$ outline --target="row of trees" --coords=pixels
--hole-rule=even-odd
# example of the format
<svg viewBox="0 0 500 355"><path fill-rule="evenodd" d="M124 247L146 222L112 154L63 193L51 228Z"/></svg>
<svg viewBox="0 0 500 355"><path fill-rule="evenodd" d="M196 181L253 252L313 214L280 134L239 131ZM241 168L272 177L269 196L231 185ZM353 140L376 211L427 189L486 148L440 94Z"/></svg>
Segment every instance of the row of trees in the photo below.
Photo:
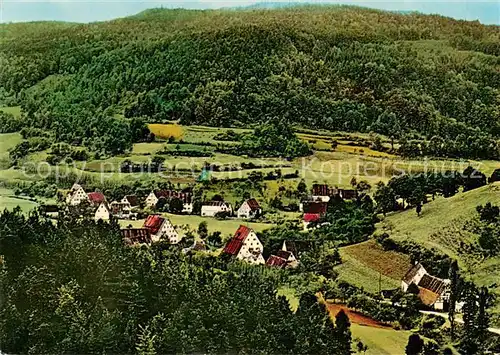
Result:
<svg viewBox="0 0 500 355"><path fill-rule="evenodd" d="M484 174L470 166L462 172L455 171L419 173L420 174L406 174L394 177L386 184L380 182L374 195L378 210L385 214L388 212L406 208L406 206L421 206L421 204L427 202L427 195L432 195L433 200L438 195L449 197L454 196L462 186L464 192L486 185L487 179ZM403 200L400 205L397 200Z"/></svg>

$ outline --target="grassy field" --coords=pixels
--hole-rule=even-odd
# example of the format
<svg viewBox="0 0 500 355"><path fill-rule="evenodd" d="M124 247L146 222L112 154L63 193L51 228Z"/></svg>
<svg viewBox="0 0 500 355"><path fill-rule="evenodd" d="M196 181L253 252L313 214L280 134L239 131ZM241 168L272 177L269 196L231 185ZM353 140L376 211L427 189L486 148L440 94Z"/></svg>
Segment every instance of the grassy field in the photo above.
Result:
<svg viewBox="0 0 500 355"><path fill-rule="evenodd" d="M409 336L413 333L406 331L390 329L384 329L352 324L351 329L353 339L357 338L363 342L368 348L367 355L389 355L404 354L406 345L407 345Z"/></svg>
<svg viewBox="0 0 500 355"><path fill-rule="evenodd" d="M440 198L423 206L423 211L421 217L417 216L414 210L410 210L389 215L377 227L379 233L386 232L397 241L410 240L429 248L434 248L458 260L461 268L466 275L479 285L492 286L496 293L500 295L500 287L498 283L500 272L500 257L486 258L468 253L461 252L460 247L462 243L474 243L475 236L463 228L476 214L476 206L490 202L494 204L500 204L500 182L464 193L460 193L448 199ZM494 323L500 325L500 302L497 301L493 311L495 316Z"/></svg>
<svg viewBox="0 0 500 355"><path fill-rule="evenodd" d="M357 259L342 248L341 247L340 252L342 259L342 264L336 267L335 269L339 274L338 279L349 283L361 288L370 293L377 293L381 290L388 289L394 289L400 286L401 281L383 274L376 269L373 268L371 264Z"/></svg>
<svg viewBox="0 0 500 355"><path fill-rule="evenodd" d="M500 204L500 183L496 183L463 193L459 193L450 198L446 198L440 197L435 200L423 206L422 213L420 217L412 210L392 214L385 218L377 227L380 232L388 232L395 240L410 240L426 246L435 248L449 255L457 257L458 241L445 239L437 232L451 228L458 223L461 225L476 214L476 206L483 205L488 202L496 204Z"/></svg>
<svg viewBox="0 0 500 355"><path fill-rule="evenodd" d="M14 117L19 118L21 115L21 107L19 106L14 106L12 107L0 107L0 111L4 111L3 112L12 114Z"/></svg>
<svg viewBox="0 0 500 355"><path fill-rule="evenodd" d="M36 202L30 201L26 199L20 198L15 197L12 190L0 188L0 211L6 210L11 210L19 206L25 213L37 207L38 205Z"/></svg>

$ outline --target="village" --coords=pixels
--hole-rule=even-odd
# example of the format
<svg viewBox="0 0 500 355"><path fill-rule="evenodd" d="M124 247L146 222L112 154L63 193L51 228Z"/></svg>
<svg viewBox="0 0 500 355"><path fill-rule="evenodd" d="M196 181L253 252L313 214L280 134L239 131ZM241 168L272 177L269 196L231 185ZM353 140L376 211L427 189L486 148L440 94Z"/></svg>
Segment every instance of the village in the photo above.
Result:
<svg viewBox="0 0 500 355"><path fill-rule="evenodd" d="M253 265L264 265L271 268L288 269L296 269L300 262L301 247L308 243L290 240L283 241L280 249L264 258L264 247L255 230L247 226L247 222L261 217L264 212L256 198L248 198L236 209L229 203L220 198L216 198L202 203L200 215L207 218L229 218L241 220L241 225L235 230L233 235L218 251L222 255ZM90 217L97 221L108 222L112 219L129 220L137 220L143 213L143 208L153 211L166 204L177 206L174 208L180 216L194 214L193 197L191 190L153 190L142 201L137 195L126 195L120 200L108 202L105 195L99 191L87 192L80 184L74 184L65 199L66 209L70 211L83 205L90 206L84 211L90 211ZM426 310L445 312L449 310L450 280L436 277L430 274L421 263L417 262L405 274L401 281L400 291L418 296ZM165 216L160 213L153 213L145 216L142 226L120 228L124 243L130 246L150 245L161 241L175 245L180 243L187 236ZM302 215L301 221L304 232L322 226L321 219L327 212L329 202L333 200L352 201L358 199L358 191L354 189L340 189L324 184L313 184L309 194L300 204L299 208ZM182 249L182 253L204 252L208 250L205 240L198 238L189 246ZM382 296L389 300L398 290L381 290ZM461 309L464 302L456 302L455 307L458 313Z"/></svg>

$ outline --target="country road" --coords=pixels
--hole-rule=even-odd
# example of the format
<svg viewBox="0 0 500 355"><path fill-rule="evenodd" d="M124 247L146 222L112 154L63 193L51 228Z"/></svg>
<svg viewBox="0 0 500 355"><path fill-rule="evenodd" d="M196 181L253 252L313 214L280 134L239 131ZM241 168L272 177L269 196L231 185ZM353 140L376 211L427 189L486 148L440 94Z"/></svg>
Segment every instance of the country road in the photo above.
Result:
<svg viewBox="0 0 500 355"><path fill-rule="evenodd" d="M424 314L430 314L442 317L446 319L448 319L448 315L447 313L443 313L432 311L421 311L423 310L419 311ZM489 329L488 327L488 331L495 334L500 335L500 328L494 328L490 327ZM462 319L458 318L455 318L456 322L462 324L464 323Z"/></svg>

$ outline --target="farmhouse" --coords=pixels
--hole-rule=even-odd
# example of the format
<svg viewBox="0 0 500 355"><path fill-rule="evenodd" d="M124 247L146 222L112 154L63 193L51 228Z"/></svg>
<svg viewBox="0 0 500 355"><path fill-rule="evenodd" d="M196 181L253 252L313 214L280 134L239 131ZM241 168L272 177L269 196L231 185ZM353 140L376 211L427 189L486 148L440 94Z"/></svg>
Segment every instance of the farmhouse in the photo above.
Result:
<svg viewBox="0 0 500 355"><path fill-rule="evenodd" d="M245 226L241 225L237 230L232 238L226 245L223 251L224 254L233 256L240 260L248 262L252 264L264 264L265 262L262 253L264 247L253 230Z"/></svg>
<svg viewBox="0 0 500 355"><path fill-rule="evenodd" d="M307 231L310 224L314 222L318 222L326 213L327 209L327 203L323 202L310 202L304 205L303 226L304 230Z"/></svg>
<svg viewBox="0 0 500 355"><path fill-rule="evenodd" d="M297 266L298 266L298 262L292 252L284 250L280 250L275 254L277 255L271 255L266 262L266 265L269 266L281 268L293 268Z"/></svg>
<svg viewBox="0 0 500 355"><path fill-rule="evenodd" d="M336 188L332 188L329 186L325 184L314 184L312 188L312 192L311 199L313 201L325 202L329 202L331 197L332 197L338 194L338 189Z"/></svg>
<svg viewBox="0 0 500 355"><path fill-rule="evenodd" d="M111 214L108 206L106 202L101 202L98 207L95 213L94 217L95 221L99 221L100 220L105 221L109 221L111 216Z"/></svg>
<svg viewBox="0 0 500 355"><path fill-rule="evenodd" d="M409 292L417 294L418 296L425 305L439 311L444 311L448 310L450 293L449 287L450 285L450 280L446 279L441 279L437 277L430 275L423 266L423 265L417 262L405 275L402 280L401 287L403 292ZM462 303L457 303L456 307L459 312L464 304Z"/></svg>
<svg viewBox="0 0 500 355"><path fill-rule="evenodd" d="M168 218L158 215L149 215L142 226L150 231L152 241L156 242L164 239L165 240L172 244L176 244L180 242L181 238L173 225Z"/></svg>
<svg viewBox="0 0 500 355"><path fill-rule="evenodd" d="M179 192L171 190L157 190L151 192L147 197L145 201L145 205L150 208L155 208L158 202L161 198L165 198L168 202L174 198L180 199L183 203L183 208L182 212L189 214L193 212L192 194L187 192Z"/></svg>
<svg viewBox="0 0 500 355"><path fill-rule="evenodd" d="M252 198L245 201L240 207L237 212L237 214L238 218L243 219L255 218L259 217L262 213L262 210L260 206L256 200Z"/></svg>
<svg viewBox="0 0 500 355"><path fill-rule="evenodd" d="M110 204L111 210L112 215L120 219L130 219L134 220L137 219L137 213L132 212L132 208L129 202L125 203L115 201Z"/></svg>
<svg viewBox="0 0 500 355"><path fill-rule="evenodd" d="M81 185L75 183L66 197L66 202L68 205L75 206L79 205L80 203L84 201L88 201L88 196L87 194Z"/></svg>
<svg viewBox="0 0 500 355"><path fill-rule="evenodd" d="M231 215L232 213L232 208L230 204L223 201L210 201L203 203L201 210L201 216L209 217L213 217L218 213L226 212L227 213Z"/></svg>
<svg viewBox="0 0 500 355"><path fill-rule="evenodd" d="M129 205L131 209L139 207L140 203L139 202L139 198L135 195L126 195L128 196L124 196L122 200L120 202L124 204L128 204Z"/></svg>
<svg viewBox="0 0 500 355"><path fill-rule="evenodd" d="M151 244L152 241L150 231L148 228L127 228L121 230L122 237L124 242L128 245L143 244Z"/></svg>

